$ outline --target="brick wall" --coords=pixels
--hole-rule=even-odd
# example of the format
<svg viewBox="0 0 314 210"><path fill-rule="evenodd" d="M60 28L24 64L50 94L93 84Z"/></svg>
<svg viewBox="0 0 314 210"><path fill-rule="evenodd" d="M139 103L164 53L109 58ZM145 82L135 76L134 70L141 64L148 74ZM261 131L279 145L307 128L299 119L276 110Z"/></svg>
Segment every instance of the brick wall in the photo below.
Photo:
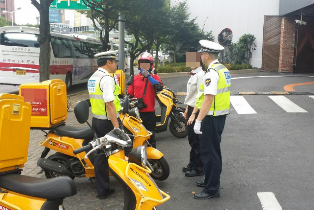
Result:
<svg viewBox="0 0 314 210"><path fill-rule="evenodd" d="M265 16L264 19L264 26L263 31L264 29L263 38L263 44L262 65L262 69L266 71L271 71L278 72L279 66L280 44L282 17L278 16Z"/></svg>
<svg viewBox="0 0 314 210"><path fill-rule="evenodd" d="M279 67L278 72L293 72L294 55L295 41L295 28L296 24L294 20L294 19L287 17L283 17L282 20L281 27L280 48L279 63Z"/></svg>

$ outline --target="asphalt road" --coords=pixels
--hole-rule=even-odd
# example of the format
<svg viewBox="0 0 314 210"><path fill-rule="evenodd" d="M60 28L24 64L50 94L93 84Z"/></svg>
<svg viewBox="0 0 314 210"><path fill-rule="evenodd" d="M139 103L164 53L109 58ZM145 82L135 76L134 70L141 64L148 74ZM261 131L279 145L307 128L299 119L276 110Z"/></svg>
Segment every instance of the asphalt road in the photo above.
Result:
<svg viewBox="0 0 314 210"><path fill-rule="evenodd" d="M156 183L162 190L170 194L171 199L157 209L166 210L188 210L192 209L221 210L262 210L262 205L257 193L264 192L272 192L281 208L287 210L305 210L314 209L313 199L314 195L314 170L313 166L314 158L313 152L314 148L313 138L314 134L313 124L314 120L314 99L307 94L299 95L285 95L285 97L306 111L298 113L287 112L277 104L267 95L246 95L242 96L255 111L255 114L239 114L235 107L231 105L231 113L227 118L225 129L222 138L223 171L221 177L221 195L220 199L202 200L193 200L192 191L198 192L202 190L195 185L195 181L203 179L203 177L187 178L181 170L188 163L189 147L187 138L180 139L173 136L169 131L162 133L156 134L157 148L162 151L170 166L171 172L170 176L166 181ZM258 73L260 74L233 75L231 92L246 91L266 92L277 91L284 91L284 86L290 84L314 82L314 75L298 75L271 73ZM65 209L98 209L119 210L123 209L123 194L122 189L114 178L111 178L111 186L116 189L116 193L106 200L97 200L96 191L88 180L83 177L75 180L79 194L64 200ZM164 84L176 92L185 92L188 78L170 78L163 80ZM296 86L295 91L300 92L314 93L314 84ZM180 101L184 101L184 96L179 96ZM74 89L85 88L81 86Z"/></svg>
<svg viewBox="0 0 314 210"><path fill-rule="evenodd" d="M221 178L221 198L217 199L200 201L192 198L192 192L202 190L195 185L195 181L203 179L203 177L186 178L181 171L183 166L188 163L189 146L187 138L181 139L173 137L169 131L156 135L157 146L164 154L171 168L170 177L165 181L157 183L160 188L171 195L171 200L162 205L157 209L167 210L171 209L180 210L200 209L225 210L251 210L262 209L262 205L257 193L262 192L272 192L275 196L279 205L284 209L293 209L304 210L313 209L314 185L314 169L312 165L314 158L313 152L314 147L313 140L314 100L307 95L290 95L286 97L307 111L306 113L288 113L278 106L266 95L249 95L244 97L257 114L238 114L232 105L231 113L228 117L222 139L223 170ZM232 91L254 91L261 92L284 91L283 87L288 84L313 82L314 78L307 75L283 75L262 73L255 75L234 75L232 82ZM123 209L123 193L121 188L114 178L111 178L111 183L117 192L108 200L100 201L95 198L96 194L88 180L84 179L76 180L78 188L78 195L65 199L65 206L71 209ZM163 79L163 83L175 91L184 91L188 78ZM314 93L314 85L296 86L296 91ZM183 101L185 97L181 96L179 100Z"/></svg>

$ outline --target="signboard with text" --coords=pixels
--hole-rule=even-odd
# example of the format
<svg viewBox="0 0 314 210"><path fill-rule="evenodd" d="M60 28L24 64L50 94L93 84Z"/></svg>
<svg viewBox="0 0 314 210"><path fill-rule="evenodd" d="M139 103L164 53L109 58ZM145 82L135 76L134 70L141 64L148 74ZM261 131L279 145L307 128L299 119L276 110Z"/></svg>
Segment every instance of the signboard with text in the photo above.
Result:
<svg viewBox="0 0 314 210"><path fill-rule="evenodd" d="M79 10L90 10L90 8L85 5L83 1L84 0L55 0L51 3L50 8L51 9L62 9Z"/></svg>

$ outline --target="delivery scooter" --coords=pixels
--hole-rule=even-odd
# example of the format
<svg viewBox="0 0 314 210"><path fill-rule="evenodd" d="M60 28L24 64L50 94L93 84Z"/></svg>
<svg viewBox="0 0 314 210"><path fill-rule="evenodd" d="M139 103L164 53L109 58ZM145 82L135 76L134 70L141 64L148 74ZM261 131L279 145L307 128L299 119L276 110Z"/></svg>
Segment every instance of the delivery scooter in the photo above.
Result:
<svg viewBox="0 0 314 210"><path fill-rule="evenodd" d="M163 132L167 130L168 125L169 123L169 129L172 134L176 137L181 138L185 138L188 134L187 124L187 120L184 117L184 113L185 109L177 105L181 103L176 97L174 93L171 89L164 86L162 91L157 92L155 97L159 104L160 105L161 113L160 115L156 115L156 133ZM171 118L170 123L169 122L169 118L170 120Z"/></svg>
<svg viewBox="0 0 314 210"><path fill-rule="evenodd" d="M108 158L109 168L111 173L122 186L124 190L124 210L154 210L159 205L170 199L170 196L158 188L158 186L150 176L151 170L148 168L147 153L146 145L136 147L136 148L131 151L128 157L128 162L124 156L124 147L128 146L129 136L120 132L117 133L113 130L103 137L94 140L90 142L85 146L74 151L75 154L85 151L86 153L85 158L96 150L102 149Z"/></svg>
<svg viewBox="0 0 314 210"><path fill-rule="evenodd" d="M167 131L168 125L169 125L170 132L176 137L181 138L185 138L188 134L187 124L187 120L184 117L184 113L185 109L181 107L179 107L180 102L171 89L164 86L162 90L156 93L155 97L159 104L161 113L160 115L156 115L156 128L155 132L158 133L162 132ZM132 84L134 80L134 76L132 75L129 79L127 84L130 85ZM133 98L133 100L138 100L135 98ZM169 122L170 119L170 124Z"/></svg>
<svg viewBox="0 0 314 210"><path fill-rule="evenodd" d="M84 154L82 153L76 155L72 154L74 150L85 145L94 138L94 131L87 121L89 117L89 103L86 101L81 101L75 106L74 111L75 115L79 123L87 123L89 127L81 127L61 125L56 127L51 128L46 138L40 145L45 147L37 163L44 171L47 178L51 178L59 176L66 175L73 179L76 177L88 177L91 181L94 176L93 155L92 153L88 159L84 159ZM128 132L133 135L133 148L147 144L147 141L150 137L151 133L147 131L141 123L140 119L136 117L136 112L134 109L129 110L129 100L124 100L122 113L120 115L121 121ZM146 147L149 161L151 166L152 173L151 176L155 179L161 181L167 179L170 173L169 165L160 151L151 147ZM50 150L56 151L56 153L46 158Z"/></svg>
<svg viewBox="0 0 314 210"><path fill-rule="evenodd" d="M68 177L60 177L48 180L22 175L21 174L22 169L27 160L32 109L30 104L24 102L24 98L22 96L7 94L0 94L0 178L0 209L5 210L63 210L63 199L74 195L77 193L75 183Z"/></svg>

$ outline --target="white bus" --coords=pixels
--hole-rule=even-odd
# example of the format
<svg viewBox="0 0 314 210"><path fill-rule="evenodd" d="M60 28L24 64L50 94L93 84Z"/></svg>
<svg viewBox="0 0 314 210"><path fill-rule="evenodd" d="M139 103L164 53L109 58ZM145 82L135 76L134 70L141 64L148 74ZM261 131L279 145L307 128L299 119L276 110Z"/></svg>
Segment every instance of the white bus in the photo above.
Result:
<svg viewBox="0 0 314 210"><path fill-rule="evenodd" d="M39 58L40 48L37 38L38 40L39 29L30 27L18 26L8 26L4 27L0 27L0 84L8 84L19 85L25 83L39 82ZM77 84L87 82L89 78L97 68L97 63L94 57L95 54L102 51L101 44L99 40L93 38L76 35L67 35L51 33L51 37L50 72L50 79L62 79L67 85L67 87Z"/></svg>

